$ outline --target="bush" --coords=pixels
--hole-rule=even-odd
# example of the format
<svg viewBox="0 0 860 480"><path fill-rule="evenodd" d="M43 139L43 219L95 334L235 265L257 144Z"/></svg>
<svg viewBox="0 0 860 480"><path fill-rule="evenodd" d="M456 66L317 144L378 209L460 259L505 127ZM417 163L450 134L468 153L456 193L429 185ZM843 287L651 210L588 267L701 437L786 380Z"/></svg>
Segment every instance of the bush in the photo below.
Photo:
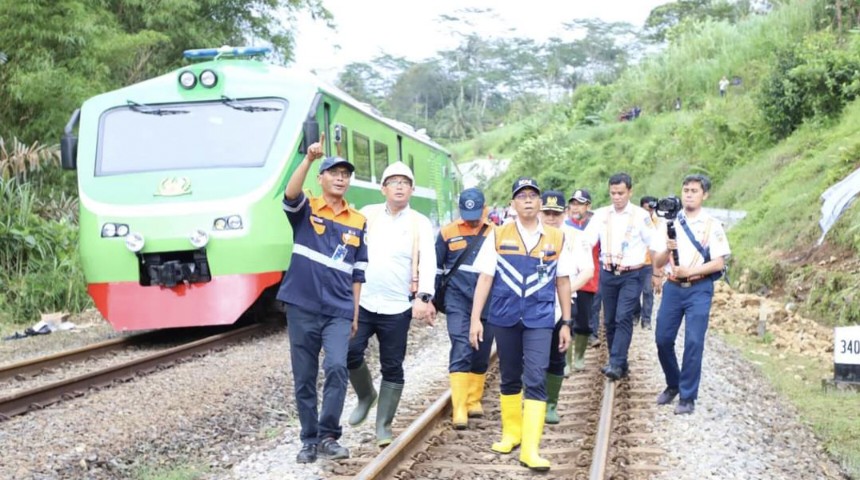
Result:
<svg viewBox="0 0 860 480"><path fill-rule="evenodd" d="M768 77L764 80L758 98L760 110L768 122L772 134L779 139L787 137L805 120L832 118L839 114L847 103L856 98L860 87L860 41L851 40L843 44L837 36L830 32L820 32L805 38L803 42L782 49L777 55L777 60Z"/></svg>

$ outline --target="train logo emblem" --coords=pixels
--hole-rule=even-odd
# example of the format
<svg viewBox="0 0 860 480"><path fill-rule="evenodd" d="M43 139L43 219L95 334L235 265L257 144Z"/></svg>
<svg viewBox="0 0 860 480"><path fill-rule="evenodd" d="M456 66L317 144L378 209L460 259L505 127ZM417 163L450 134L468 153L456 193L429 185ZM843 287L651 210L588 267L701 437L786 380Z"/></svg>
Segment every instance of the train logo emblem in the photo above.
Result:
<svg viewBox="0 0 860 480"><path fill-rule="evenodd" d="M186 177L170 177L164 179L160 182L154 195L157 196L165 196L165 197L186 195L191 193L191 181Z"/></svg>

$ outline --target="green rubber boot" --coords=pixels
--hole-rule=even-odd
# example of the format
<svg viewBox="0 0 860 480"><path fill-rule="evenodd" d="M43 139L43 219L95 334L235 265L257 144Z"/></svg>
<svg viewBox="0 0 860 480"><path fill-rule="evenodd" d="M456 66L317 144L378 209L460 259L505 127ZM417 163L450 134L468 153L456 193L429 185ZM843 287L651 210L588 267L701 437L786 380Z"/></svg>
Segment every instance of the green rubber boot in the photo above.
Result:
<svg viewBox="0 0 860 480"><path fill-rule="evenodd" d="M573 369L580 371L585 369L585 360L584 358L586 350L588 346L589 335L585 334L576 334L574 338L574 343L573 348L574 352L573 357ZM568 350L569 353L570 348Z"/></svg>
<svg viewBox="0 0 860 480"><path fill-rule="evenodd" d="M377 445L383 448L393 442L393 435L391 427L395 414L399 404L404 385L382 381L380 386L379 397L377 408L376 427Z"/></svg>
<svg viewBox="0 0 860 480"><path fill-rule="evenodd" d="M560 391L564 377L547 373L546 376L546 384L547 396L545 422L547 424L557 424L561 421L557 411L557 408Z"/></svg>
<svg viewBox="0 0 860 480"><path fill-rule="evenodd" d="M350 416L348 421L351 426L356 426L362 424L365 420L370 410L377 400L377 393L373 385L373 381L368 367L366 363L362 363L361 366L355 369L349 370L349 376L350 382L358 397L358 402Z"/></svg>

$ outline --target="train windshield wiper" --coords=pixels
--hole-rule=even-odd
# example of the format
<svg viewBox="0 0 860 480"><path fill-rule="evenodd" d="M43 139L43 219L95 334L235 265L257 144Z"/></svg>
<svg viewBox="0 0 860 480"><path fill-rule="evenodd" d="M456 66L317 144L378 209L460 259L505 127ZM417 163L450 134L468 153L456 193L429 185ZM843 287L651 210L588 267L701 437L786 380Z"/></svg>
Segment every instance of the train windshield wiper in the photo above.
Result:
<svg viewBox="0 0 860 480"><path fill-rule="evenodd" d="M175 110L158 108L143 104L138 103L128 99L127 102L129 109L135 112L150 115L156 115L161 116L170 115L187 114L191 111L185 110Z"/></svg>
<svg viewBox="0 0 860 480"><path fill-rule="evenodd" d="M251 113L260 112L264 112L281 111L281 108L271 107L258 106L242 104L235 99L222 95L221 100L223 104L231 108L242 111Z"/></svg>

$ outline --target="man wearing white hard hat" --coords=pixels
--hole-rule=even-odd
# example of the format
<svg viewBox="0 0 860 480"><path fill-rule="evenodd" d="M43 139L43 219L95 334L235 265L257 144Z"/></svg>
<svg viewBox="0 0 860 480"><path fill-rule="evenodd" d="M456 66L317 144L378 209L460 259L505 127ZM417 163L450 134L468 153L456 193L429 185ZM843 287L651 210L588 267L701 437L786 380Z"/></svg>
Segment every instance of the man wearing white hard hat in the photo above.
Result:
<svg viewBox="0 0 860 480"><path fill-rule="evenodd" d="M396 162L386 167L381 179L384 203L364 206L360 211L367 219L368 266L360 302L358 330L350 343L347 361L350 381L358 397L358 403L349 420L350 425L356 426L364 421L373 403L377 402L376 432L378 445L383 447L391 443L393 438L391 426L405 382L403 368L409 327L412 319L421 320L432 326L435 320L436 312L432 302L436 271L435 239L431 222L426 216L410 208L409 202L414 190L415 179L412 170L402 162ZM379 357L382 380L377 394L371 375L364 358L369 338L376 335L379 345Z"/></svg>

